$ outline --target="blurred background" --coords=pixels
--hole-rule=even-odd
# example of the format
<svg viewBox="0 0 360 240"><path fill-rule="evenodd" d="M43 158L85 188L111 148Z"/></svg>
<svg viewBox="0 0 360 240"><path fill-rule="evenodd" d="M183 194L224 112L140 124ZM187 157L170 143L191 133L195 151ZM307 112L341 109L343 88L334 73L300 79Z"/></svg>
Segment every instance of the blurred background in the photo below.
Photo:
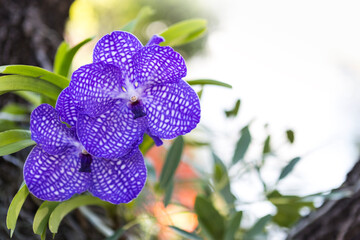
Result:
<svg viewBox="0 0 360 240"><path fill-rule="evenodd" d="M360 6L356 1L347 1L341 4L337 1L305 1L298 3L283 1L200 1L122 1L110 0L102 1L78 0L71 7L65 37L70 43L75 44L88 37L95 36L99 38L103 35L121 27L136 16L138 12L144 5L149 6L148 12L155 11L134 32L144 43L154 34L158 34L177 21L189 18L204 18L208 20L208 32L204 38L184 46L179 50L187 60L188 70L187 80L199 78L212 78L228 83L233 86L232 90L208 86L202 97L202 124L211 129L215 135L213 145L217 152L229 158L238 137L236 131L251 121L254 121L253 136L259 139L267 132L280 133L290 128L296 132L296 140L291 148L283 152L284 156L299 155L303 157L285 190L306 194L330 189L339 185L358 157L359 121L359 88L360 34L355 30L360 18L357 13ZM74 68L91 62L92 50L96 40L82 49L75 60ZM230 109L238 98L242 99L239 117L227 121L224 109ZM266 124L270 125L264 132L261 126ZM302 186L298 185L295 181L302 181ZM279 139L274 145L283 143Z"/></svg>
<svg viewBox="0 0 360 240"><path fill-rule="evenodd" d="M299 2L280 0L271 1L201 0L166 1L126 0L76 0L70 6L63 37L72 46L89 37L96 38L81 49L75 57L72 66L73 70L92 61L92 51L97 40L107 33L120 29L137 16L142 15L133 32L145 45L152 35L160 33L176 22L192 18L202 18L207 20L208 28L206 34L198 40L174 48L182 54L187 62L188 74L185 80L214 79L232 85L232 89L215 86L195 86L196 91L201 91L202 118L199 127L184 138L188 144L184 151L183 160L177 171L177 181L173 195L174 201L181 204L171 204L165 209L157 195L151 208L159 224L160 239L175 238L165 225L175 225L190 232L196 231L198 221L193 211L196 195L205 192L202 183L198 184L198 178L206 179L216 191L216 180L210 179L214 173L213 153L220 157L227 167L236 211L244 211L241 228L249 228L260 218L268 214L276 215L279 207L268 199L271 192L278 191L285 195L302 197L312 195L322 196L341 185L359 157L360 110L360 98L358 94L360 87L360 35L358 30L360 3L356 1L303 1ZM167 151L171 145L170 141L160 148L152 148L146 155L158 176ZM231 164L245 126L251 134L251 144L247 147L241 164ZM290 226L275 221L279 226L272 226L270 233L262 239L285 239ZM278 176L290 160L300 158L285 181L280 182ZM232 211L223 209L224 201L213 196L215 207L224 215ZM240 102L239 113L227 114L235 105L239 98ZM305 206L296 218L308 214L313 205ZM319 207L326 199L313 198L315 206ZM145 189L143 195L150 194Z"/></svg>

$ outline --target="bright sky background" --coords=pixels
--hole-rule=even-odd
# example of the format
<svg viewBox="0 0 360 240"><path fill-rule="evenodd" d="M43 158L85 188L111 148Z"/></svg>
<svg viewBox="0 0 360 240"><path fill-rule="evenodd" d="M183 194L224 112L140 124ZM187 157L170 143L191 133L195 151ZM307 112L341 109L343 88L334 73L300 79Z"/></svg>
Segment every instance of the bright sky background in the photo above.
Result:
<svg viewBox="0 0 360 240"><path fill-rule="evenodd" d="M263 141L264 133L263 124L270 123L269 132L279 137L288 127L295 131L296 141L295 145L282 152L285 161L300 154L303 158L293 173L281 186L285 193L308 194L328 190L339 186L358 157L357 141L360 133L360 67L360 33L359 29L360 17L360 1L292 1L286 0L269 1L265 0L249 1L230 0L218 1L210 1L214 12L218 14L219 24L210 35L207 47L208 52L189 61L188 79L199 78L213 78L233 85L233 90L210 87L206 88L203 98L202 123L216 129L218 135L217 152L230 159L233 147L238 137L237 131L252 119L256 120L252 126L251 130L256 140ZM229 124L222 124L226 121L222 110L231 108L237 97L242 100L240 116ZM239 184L235 187L236 193L243 196L244 191L250 194L253 190L247 183ZM267 171L265 178L277 177L278 172ZM269 167L276 169L285 164L274 161Z"/></svg>

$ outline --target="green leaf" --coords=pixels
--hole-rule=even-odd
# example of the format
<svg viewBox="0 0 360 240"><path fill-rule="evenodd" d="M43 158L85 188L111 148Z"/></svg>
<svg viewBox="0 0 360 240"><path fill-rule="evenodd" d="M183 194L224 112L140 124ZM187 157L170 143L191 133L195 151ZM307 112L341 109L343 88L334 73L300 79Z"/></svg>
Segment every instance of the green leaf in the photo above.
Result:
<svg viewBox="0 0 360 240"><path fill-rule="evenodd" d="M55 109L56 104L56 100L50 98L46 96L41 96L41 102L42 104L45 103L50 105L54 107Z"/></svg>
<svg viewBox="0 0 360 240"><path fill-rule="evenodd" d="M155 144L153 140L149 135L145 134L144 134L143 138L143 142L140 144L139 148L143 155L145 155L151 148Z"/></svg>
<svg viewBox="0 0 360 240"><path fill-rule="evenodd" d="M252 240L254 239L256 235L258 235L262 234L264 230L267 223L272 219L272 215L269 214L261 218L255 223L253 227L248 230L244 236L244 240Z"/></svg>
<svg viewBox="0 0 360 240"><path fill-rule="evenodd" d="M15 91L30 91L40 93L54 100L57 100L58 95L59 95L62 90L63 89L49 82L39 78L30 77L18 75L7 75L5 76L1 76L0 79L0 91L4 92Z"/></svg>
<svg viewBox="0 0 360 240"><path fill-rule="evenodd" d="M301 159L300 157L295 157L297 158L292 159L282 170L278 179L278 181L279 181L286 177L293 169L296 165Z"/></svg>
<svg viewBox="0 0 360 240"><path fill-rule="evenodd" d="M274 190L276 191L271 192L267 197L270 202L275 205L277 209L277 213L273 218L273 222L277 223L280 226L289 228L293 225L299 220L301 216L300 211L302 208L307 207L314 210L314 204L310 201L303 201L301 197L288 195L281 195L278 191Z"/></svg>
<svg viewBox="0 0 360 240"><path fill-rule="evenodd" d="M199 98L200 99L201 99L203 92L204 88L202 84L201 88L197 93L197 94Z"/></svg>
<svg viewBox="0 0 360 240"><path fill-rule="evenodd" d="M55 55L53 71L58 74L61 68L62 63L64 60L66 53L69 51L70 47L68 43L64 41L63 40L57 49L57 51Z"/></svg>
<svg viewBox="0 0 360 240"><path fill-rule="evenodd" d="M164 37L165 41L161 43L160 42L160 46L173 46L171 47L182 45L188 43L197 39L202 36L205 32L207 28L207 21L203 19L191 19L183 21L182 21L175 24L171 26L166 30L159 35L163 37Z"/></svg>
<svg viewBox="0 0 360 240"><path fill-rule="evenodd" d="M7 228L11 230L10 236L11 238L13 234L15 229L18 217L21 209L29 193L27 186L23 183L22 185L14 197L9 207L7 214L6 222Z"/></svg>
<svg viewBox="0 0 360 240"><path fill-rule="evenodd" d="M144 6L146 7L141 8L135 19L134 19L128 23L123 27L120 29L123 31L131 32L132 34L136 28L138 26L139 22L148 17L154 14L156 12L150 7L148 6Z"/></svg>
<svg viewBox="0 0 360 240"><path fill-rule="evenodd" d="M193 240L202 240L202 238L195 233L191 233L181 229L175 226L168 226L178 234L186 239Z"/></svg>
<svg viewBox="0 0 360 240"><path fill-rule="evenodd" d="M229 221L226 229L225 240L231 240L236 239L235 236L235 235L237 231L240 227L240 223L242 218L243 212L241 211L234 213L230 220Z"/></svg>
<svg viewBox="0 0 360 240"><path fill-rule="evenodd" d="M290 143L294 143L295 138L294 133L294 131L289 129L289 130L286 131L286 135L288 140Z"/></svg>
<svg viewBox="0 0 360 240"><path fill-rule="evenodd" d="M117 240L125 233L125 229L123 228L119 228L121 229L116 230L114 234L111 236L105 239L108 240Z"/></svg>
<svg viewBox="0 0 360 240"><path fill-rule="evenodd" d="M214 85L228 88L232 88L232 86L226 83L215 80L209 79L198 79L196 80L189 80L186 82L190 85Z"/></svg>
<svg viewBox="0 0 360 240"><path fill-rule="evenodd" d="M4 66L0 66L0 73L7 74L12 74L35 78L44 80L62 89L63 89L68 86L70 81L66 78L62 76L51 72L39 67L34 66L22 65L6 65Z"/></svg>
<svg viewBox="0 0 360 240"><path fill-rule="evenodd" d="M248 148L250 144L251 140L251 136L249 130L249 126L245 126L241 131L241 136L238 141L236 145L235 151L233 156L232 163L235 164L239 161L243 159Z"/></svg>
<svg viewBox="0 0 360 240"><path fill-rule="evenodd" d="M194 208L196 213L198 217L198 221L200 226L206 235L211 239L217 240L219 239L223 239L225 231L225 221L218 211L216 210L211 201L202 196L197 196L196 199Z"/></svg>
<svg viewBox="0 0 360 240"><path fill-rule="evenodd" d="M206 142L194 140L187 139L186 141L186 145L188 146L199 147L208 146L211 144L208 142Z"/></svg>
<svg viewBox="0 0 360 240"><path fill-rule="evenodd" d="M60 202L56 202L44 201L38 209L35 215L33 222L33 230L35 234L43 235L42 234L46 231L49 218L54 209L60 204Z"/></svg>
<svg viewBox="0 0 360 240"><path fill-rule="evenodd" d="M46 227L43 232L41 234L41 240L46 240Z"/></svg>
<svg viewBox="0 0 360 240"><path fill-rule="evenodd" d="M271 152L271 148L270 143L271 137L272 136L268 135L264 143L263 151L263 155L267 154Z"/></svg>
<svg viewBox="0 0 360 240"><path fill-rule="evenodd" d="M13 129L18 129L19 127L15 122L8 120L0 119L0 132L1 132Z"/></svg>
<svg viewBox="0 0 360 240"><path fill-rule="evenodd" d="M103 201L93 196L87 195L81 195L72 198L59 204L53 211L50 216L49 221L49 228L52 233L57 233L60 223L65 216L72 211L77 208L81 206L90 205L97 205L105 207L111 204Z"/></svg>
<svg viewBox="0 0 360 240"><path fill-rule="evenodd" d="M228 174L227 169L222 160L214 153L212 153L213 158L214 162L214 181L216 185L220 189L220 193L225 200L228 204L229 209L232 211L234 210L234 202L237 198L232 194L231 190L230 181Z"/></svg>
<svg viewBox="0 0 360 240"><path fill-rule="evenodd" d="M156 173L155 169L153 165L149 159L145 157L145 163L147 171L147 175L148 181L150 180L154 182L156 181Z"/></svg>
<svg viewBox="0 0 360 240"><path fill-rule="evenodd" d="M27 107L27 106L16 103L10 103L6 105L1 109L1 113L2 112L14 115L22 115L30 113Z"/></svg>
<svg viewBox="0 0 360 240"><path fill-rule="evenodd" d="M180 136L176 138L168 152L166 158L165 163L164 163L160 177L159 184L160 188L165 189L167 189L168 186L172 180L176 170L180 162L181 157L184 145L184 142L182 136Z"/></svg>
<svg viewBox="0 0 360 240"><path fill-rule="evenodd" d="M33 92L21 91L17 91L13 93L21 97L25 100L34 105L35 106L37 106L41 104L41 98L39 94Z"/></svg>
<svg viewBox="0 0 360 240"><path fill-rule="evenodd" d="M75 46L71 48L70 49L68 44L64 42L60 45L56 54L54 65L54 72L65 77L69 76L69 72L71 65L71 64L75 55L82 46L94 39L94 37L92 37L86 39L79 43Z"/></svg>
<svg viewBox="0 0 360 240"><path fill-rule="evenodd" d="M14 130L10 130L3 132L0 133L0 156L2 156L10 154L18 151L32 145L36 144L35 142L31 140L31 135L30 131L26 130L16 129Z"/></svg>
<svg viewBox="0 0 360 240"><path fill-rule="evenodd" d="M170 182L165 190L165 194L163 202L164 202L164 205L166 208L169 203L170 203L173 192L174 186L174 182L172 179L171 182Z"/></svg>
<svg viewBox="0 0 360 240"><path fill-rule="evenodd" d="M226 117L236 117L238 113L240 106L241 102L240 99L238 99L235 104L233 108L233 109L226 111L225 110Z"/></svg>

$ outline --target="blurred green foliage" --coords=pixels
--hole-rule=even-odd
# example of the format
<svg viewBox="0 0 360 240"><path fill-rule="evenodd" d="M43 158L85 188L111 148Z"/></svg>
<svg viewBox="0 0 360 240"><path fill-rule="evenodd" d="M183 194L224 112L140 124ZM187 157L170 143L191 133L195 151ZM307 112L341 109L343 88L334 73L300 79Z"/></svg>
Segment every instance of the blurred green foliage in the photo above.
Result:
<svg viewBox="0 0 360 240"><path fill-rule="evenodd" d="M76 0L70 10L70 20L68 24L68 30L70 34L76 34L82 39L92 36L102 36L110 32L120 29L133 32L144 45L150 39L152 35L161 33L170 26L181 21L193 18L201 18L203 22L205 18L212 29L216 24L215 16L208 11L204 5L200 5L200 1L188 0L179 1L173 0L166 1L156 0L151 1L143 0L105 0L101 1L93 0ZM206 40L206 36L194 42L189 43L180 47L175 47L175 50L179 52L186 58L190 57L202 50ZM192 37L196 37L194 34Z"/></svg>

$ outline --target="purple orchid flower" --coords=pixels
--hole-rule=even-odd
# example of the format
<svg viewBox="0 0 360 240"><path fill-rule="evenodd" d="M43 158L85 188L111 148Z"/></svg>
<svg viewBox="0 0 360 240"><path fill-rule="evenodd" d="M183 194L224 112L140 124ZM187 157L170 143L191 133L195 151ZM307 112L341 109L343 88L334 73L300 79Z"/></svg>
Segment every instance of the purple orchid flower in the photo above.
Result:
<svg viewBox="0 0 360 240"><path fill-rule="evenodd" d="M163 144L160 138L169 139L188 133L200 122L200 103L196 93L182 78L186 76L186 66L183 57L170 47L163 47L158 45L164 39L155 35L144 48L136 37L126 32L116 31L101 38L95 47L93 55L93 63L81 67L73 73L69 87L61 93L56 107L62 120L73 126L76 121L77 134L82 145L93 155L106 158L117 158L126 154L141 143L143 134L146 133L154 139L157 146Z"/></svg>
<svg viewBox="0 0 360 240"><path fill-rule="evenodd" d="M94 156L88 153L78 139L74 128L69 128L60 121L58 113L54 108L47 104L42 104L35 109L31 115L30 127L32 138L37 144L30 153L24 165L24 179L29 191L39 199L51 201L63 201L68 199L75 194L79 194L87 190L100 199L116 204L129 202L138 196L146 181L146 169L143 157L138 148L134 148L128 155L115 159L106 159Z"/></svg>

